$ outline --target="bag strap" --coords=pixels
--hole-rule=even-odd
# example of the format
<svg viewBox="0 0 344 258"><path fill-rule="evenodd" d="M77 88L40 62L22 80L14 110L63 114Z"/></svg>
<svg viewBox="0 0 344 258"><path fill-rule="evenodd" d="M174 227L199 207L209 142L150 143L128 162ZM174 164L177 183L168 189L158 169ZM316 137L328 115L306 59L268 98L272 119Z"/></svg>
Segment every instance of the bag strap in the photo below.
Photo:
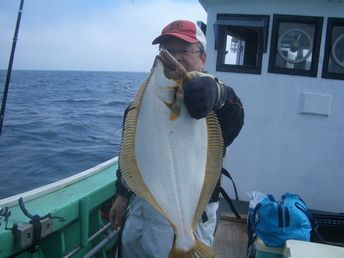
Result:
<svg viewBox="0 0 344 258"><path fill-rule="evenodd" d="M225 199L228 203L231 209L235 215L237 219L241 219L241 217L238 212L233 203L231 199L226 192L221 186L220 188L220 192Z"/></svg>
<svg viewBox="0 0 344 258"><path fill-rule="evenodd" d="M318 225L315 221L312 215L309 211L309 210L304 208L303 206L298 203L295 203L295 206L302 211L303 211L308 218L311 224L312 228L312 230L320 242L324 244L330 244L328 245L334 244L330 242L325 240L320 234L318 230ZM300 198L301 201L305 204L303 200Z"/></svg>
<svg viewBox="0 0 344 258"><path fill-rule="evenodd" d="M279 228L283 228L284 224L283 223L283 214L284 210L282 205L279 203L277 203L278 219L278 226Z"/></svg>
<svg viewBox="0 0 344 258"><path fill-rule="evenodd" d="M221 170L221 174L222 174L230 179L232 182L235 193L235 196L236 200L239 200L237 190L235 183L230 174L225 168L222 168Z"/></svg>
<svg viewBox="0 0 344 258"><path fill-rule="evenodd" d="M220 192L229 205L232 211L235 215L237 219L241 219L241 217L238 212L233 203L231 199L222 186L221 185L219 189L220 191ZM232 178L229 172L224 168L221 169L221 174L222 174L227 177L232 181L233 189L234 187L235 196L236 200L239 200L236 186L233 179Z"/></svg>
<svg viewBox="0 0 344 258"><path fill-rule="evenodd" d="M247 219L248 241L248 246L249 246L254 242L256 237L255 238L254 232L255 232L258 221L256 219L256 215L258 211L262 205L262 203L258 203L253 210L254 211L250 214L249 215Z"/></svg>
<svg viewBox="0 0 344 258"><path fill-rule="evenodd" d="M318 225L314 219L312 215L306 207L307 207L306 203L303 200L299 195L297 195L299 199L304 205L304 206L296 202L295 205L295 206L303 212L308 218L311 224L312 230L321 243L326 244L333 244L330 242L325 240L320 234L318 230Z"/></svg>
<svg viewBox="0 0 344 258"><path fill-rule="evenodd" d="M268 199L272 202L275 203L276 203L277 207L278 221L278 226L279 228L283 228L287 223L284 224L283 221L283 214L286 214L290 210L286 211L281 203L277 202L275 198L274 198L272 194L267 194ZM284 216L287 217L287 215Z"/></svg>
<svg viewBox="0 0 344 258"><path fill-rule="evenodd" d="M284 206L285 222L285 227L289 227L290 225L290 212L289 208Z"/></svg>
<svg viewBox="0 0 344 258"><path fill-rule="evenodd" d="M302 199L301 198L299 199L303 202L304 206L303 206L300 204L296 202L295 204L296 208L298 208L300 210L306 215L310 222L312 227L312 229L316 229L317 231L318 226L313 217L307 208L306 207L305 209L306 205Z"/></svg>
<svg viewBox="0 0 344 258"><path fill-rule="evenodd" d="M276 201L272 194L267 194L267 196L271 202L276 202Z"/></svg>

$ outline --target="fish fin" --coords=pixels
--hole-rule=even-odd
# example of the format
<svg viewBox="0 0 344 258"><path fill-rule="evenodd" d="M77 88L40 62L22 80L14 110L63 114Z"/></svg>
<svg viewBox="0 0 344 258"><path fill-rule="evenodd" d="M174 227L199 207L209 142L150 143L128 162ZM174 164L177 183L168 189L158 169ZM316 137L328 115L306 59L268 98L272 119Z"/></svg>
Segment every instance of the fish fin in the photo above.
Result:
<svg viewBox="0 0 344 258"><path fill-rule="evenodd" d="M192 72L187 72L186 76L185 77L187 78L186 81L191 80L197 77L211 77L209 78L215 79L215 75L214 77L213 75L202 72L194 71L190 71Z"/></svg>
<svg viewBox="0 0 344 258"><path fill-rule="evenodd" d="M167 51L166 50L162 50L157 57L163 64L164 68L164 72L165 76L169 79L178 80L182 78L183 79L188 79L186 70L185 70L184 66L180 63Z"/></svg>
<svg viewBox="0 0 344 258"><path fill-rule="evenodd" d="M171 121L175 121L179 115L180 111L178 113L174 112L171 112L170 116L169 117L170 122Z"/></svg>
<svg viewBox="0 0 344 258"><path fill-rule="evenodd" d="M156 93L157 98L165 104L167 108L171 110L171 114L170 114L169 118L171 121L175 121L180 114L181 108L181 100L178 99L177 94L177 89L181 86L182 82L181 80L177 80L175 85L174 85L167 87L160 87Z"/></svg>
<svg viewBox="0 0 344 258"><path fill-rule="evenodd" d="M217 182L220 176L222 165L223 143L221 128L217 118L214 112L210 112L206 118L208 135L208 142L207 153L206 168L204 182L201 192L200 197L193 220L192 228L195 228L201 217L205 207L209 201L214 190Z"/></svg>
<svg viewBox="0 0 344 258"><path fill-rule="evenodd" d="M174 85L173 85L165 87L159 87L155 93L158 99L167 106L170 107L175 101L175 99L176 91L179 86L176 84Z"/></svg>
<svg viewBox="0 0 344 258"><path fill-rule="evenodd" d="M175 249L177 248L173 247L169 255L169 258L208 258L215 257L215 254L213 250L208 246L202 242L198 240L196 240L194 246L190 249L186 251L185 250Z"/></svg>
<svg viewBox="0 0 344 258"><path fill-rule="evenodd" d="M129 188L138 196L142 198L152 205L153 207L166 217L165 213L156 201L152 194L149 190L144 181L139 170L136 159L135 150L135 139L137 118L139 113L141 104L145 90L150 80L151 74L153 74L153 69L149 77L142 85L138 91L133 102L130 107L125 121L124 128L120 150L119 161L123 177Z"/></svg>

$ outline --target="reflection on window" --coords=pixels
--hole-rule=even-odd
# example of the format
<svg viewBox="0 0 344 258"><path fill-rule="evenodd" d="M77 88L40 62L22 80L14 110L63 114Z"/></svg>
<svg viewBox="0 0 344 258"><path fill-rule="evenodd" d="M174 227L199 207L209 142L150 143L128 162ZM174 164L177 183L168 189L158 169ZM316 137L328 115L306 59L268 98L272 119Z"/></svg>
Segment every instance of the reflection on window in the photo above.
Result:
<svg viewBox="0 0 344 258"><path fill-rule="evenodd" d="M338 37L337 37L333 44L331 51L332 57L338 67L344 68L344 32ZM344 31L344 28L343 29Z"/></svg>
<svg viewBox="0 0 344 258"><path fill-rule="evenodd" d="M326 40L325 57L324 57L323 76L325 78L340 79L344 79L344 19L333 18L329 18L328 23Z"/></svg>
<svg viewBox="0 0 344 258"><path fill-rule="evenodd" d="M316 76L319 50L322 19L317 17L293 16L275 15L274 18L273 31L269 67L269 72L312 76Z"/></svg>
<svg viewBox="0 0 344 258"><path fill-rule="evenodd" d="M259 74L261 71L261 65L263 52L266 48L269 16L247 15L241 15L219 14L217 22L214 24L216 48L217 50L217 64L216 69L219 71L225 71L247 73L255 73Z"/></svg>
<svg viewBox="0 0 344 258"><path fill-rule="evenodd" d="M239 40L238 38L228 35L227 36L227 41L225 55L225 60L224 64L233 65L243 65L243 53L242 49L244 49L245 45L245 41Z"/></svg>

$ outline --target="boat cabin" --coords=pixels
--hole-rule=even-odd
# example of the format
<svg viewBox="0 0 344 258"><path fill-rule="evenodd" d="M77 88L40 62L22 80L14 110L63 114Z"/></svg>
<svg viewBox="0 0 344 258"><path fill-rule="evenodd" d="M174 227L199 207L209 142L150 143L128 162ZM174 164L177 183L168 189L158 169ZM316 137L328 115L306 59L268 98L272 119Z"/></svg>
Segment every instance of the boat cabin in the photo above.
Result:
<svg viewBox="0 0 344 258"><path fill-rule="evenodd" d="M245 124L239 136L230 147L224 161L224 165L230 172L237 186L239 199L249 201L248 192L257 191L272 194L278 198L286 192L297 193L302 197L311 209L339 213L344 212L343 184L344 180L344 161L343 157L344 147L344 105L344 0L306 0L302 1L292 0L284 1L258 0L199 0L207 13L207 25L202 24L205 29L207 40L207 71L216 76L234 89L243 102L245 113ZM225 189L234 196L232 184L224 178Z"/></svg>

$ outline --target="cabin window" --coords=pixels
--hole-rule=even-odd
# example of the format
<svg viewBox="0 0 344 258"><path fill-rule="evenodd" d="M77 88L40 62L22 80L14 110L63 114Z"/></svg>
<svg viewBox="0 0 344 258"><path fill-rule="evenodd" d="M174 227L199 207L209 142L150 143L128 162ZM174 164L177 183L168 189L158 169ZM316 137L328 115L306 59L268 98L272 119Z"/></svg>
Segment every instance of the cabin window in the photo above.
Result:
<svg viewBox="0 0 344 258"><path fill-rule="evenodd" d="M216 70L219 71L232 72L247 73L260 74L261 72L262 55L266 50L269 22L269 16L253 15L218 14L216 23L214 24L215 38L215 48L217 51L217 59Z"/></svg>
<svg viewBox="0 0 344 258"><path fill-rule="evenodd" d="M274 15L273 20L272 36L271 40L269 66L268 71L272 73L277 73L317 77L317 72L320 46L322 29L323 17L321 17L278 15Z"/></svg>
<svg viewBox="0 0 344 258"><path fill-rule="evenodd" d="M327 78L344 80L344 19L334 18L328 18L326 39L326 43L323 68L322 77Z"/></svg>

